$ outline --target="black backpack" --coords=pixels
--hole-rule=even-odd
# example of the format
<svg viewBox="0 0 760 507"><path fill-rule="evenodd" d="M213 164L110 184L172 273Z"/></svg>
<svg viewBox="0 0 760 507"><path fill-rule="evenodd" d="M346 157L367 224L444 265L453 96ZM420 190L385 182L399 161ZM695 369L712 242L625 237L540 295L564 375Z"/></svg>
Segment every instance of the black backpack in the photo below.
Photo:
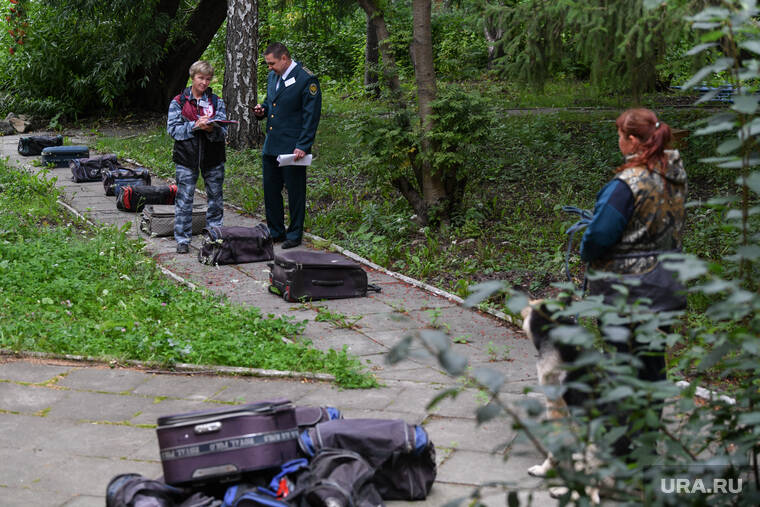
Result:
<svg viewBox="0 0 760 507"><path fill-rule="evenodd" d="M104 169L102 172L102 180L106 196L114 196L118 195L118 188L129 185L134 187L142 185L147 186L151 185L151 177L148 169L140 167L132 169L123 167L119 167L115 169Z"/></svg>
<svg viewBox="0 0 760 507"><path fill-rule="evenodd" d="M183 488L174 487L160 481L148 479L139 474L120 474L111 479L106 490L106 507L219 507L222 502L201 492L193 492Z"/></svg>
<svg viewBox="0 0 760 507"><path fill-rule="evenodd" d="M56 136L32 136L19 138L17 151L23 156L33 156L40 155L45 147L59 146L63 146L63 136L58 135Z"/></svg>
<svg viewBox="0 0 760 507"><path fill-rule="evenodd" d="M314 456L322 449L327 448L349 450L360 454L375 471L373 483L384 500L418 500L426 498L436 478L435 447L422 426L409 424L399 419L338 419L320 423L300 433L299 445L304 453L309 456Z"/></svg>
<svg viewBox="0 0 760 507"><path fill-rule="evenodd" d="M287 498L288 504L298 507L382 507L384 503L373 482L376 470L359 454L350 450L324 448L319 450L310 462L308 470L298 477L295 489Z"/></svg>

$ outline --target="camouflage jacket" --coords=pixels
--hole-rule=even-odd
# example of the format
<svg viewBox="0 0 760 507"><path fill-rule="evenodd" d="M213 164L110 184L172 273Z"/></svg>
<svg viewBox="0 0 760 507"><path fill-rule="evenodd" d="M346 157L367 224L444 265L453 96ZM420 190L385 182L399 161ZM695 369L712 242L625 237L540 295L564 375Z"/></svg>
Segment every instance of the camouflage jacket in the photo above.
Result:
<svg viewBox="0 0 760 507"><path fill-rule="evenodd" d="M647 272L655 266L658 252L676 251L682 248L682 232L685 216L685 203L687 191L687 180L679 152L675 150L665 150L668 162L664 177L658 173L642 167L631 167L617 174L616 179L622 181L630 189L632 200L632 211L619 239L601 256L590 261L589 266L592 270L629 274L637 274ZM650 251L654 255L645 255Z"/></svg>

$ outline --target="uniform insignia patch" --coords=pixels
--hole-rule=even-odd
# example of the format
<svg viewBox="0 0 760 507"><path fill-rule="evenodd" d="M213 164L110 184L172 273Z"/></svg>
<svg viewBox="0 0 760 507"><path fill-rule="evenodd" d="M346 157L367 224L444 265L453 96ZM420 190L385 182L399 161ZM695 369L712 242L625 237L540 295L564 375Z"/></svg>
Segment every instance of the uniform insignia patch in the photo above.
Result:
<svg viewBox="0 0 760 507"><path fill-rule="evenodd" d="M312 96L316 96L318 92L318 87L316 83L311 83L309 86L309 92Z"/></svg>

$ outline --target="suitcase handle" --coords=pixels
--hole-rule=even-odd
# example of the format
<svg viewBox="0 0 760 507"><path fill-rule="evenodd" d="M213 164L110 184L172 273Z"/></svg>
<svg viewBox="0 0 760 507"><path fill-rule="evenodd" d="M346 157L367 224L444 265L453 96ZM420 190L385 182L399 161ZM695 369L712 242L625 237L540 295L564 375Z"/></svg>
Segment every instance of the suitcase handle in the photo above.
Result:
<svg viewBox="0 0 760 507"><path fill-rule="evenodd" d="M377 285L369 283L368 285L367 283L367 291L370 292L374 292L378 293L381 292L381 287L380 287Z"/></svg>
<svg viewBox="0 0 760 507"><path fill-rule="evenodd" d="M311 280L311 284L315 286L320 286L331 287L340 286L344 285L344 281L342 280Z"/></svg>
<svg viewBox="0 0 760 507"><path fill-rule="evenodd" d="M221 430L223 425L221 421L216 421L209 423L199 424L194 427L194 434L203 434L217 432Z"/></svg>

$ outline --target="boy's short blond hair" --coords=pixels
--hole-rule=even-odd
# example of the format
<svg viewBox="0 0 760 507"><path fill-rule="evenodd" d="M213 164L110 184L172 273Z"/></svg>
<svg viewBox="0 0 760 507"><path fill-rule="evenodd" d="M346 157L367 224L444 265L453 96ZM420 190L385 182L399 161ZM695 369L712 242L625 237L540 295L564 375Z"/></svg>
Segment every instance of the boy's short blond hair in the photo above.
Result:
<svg viewBox="0 0 760 507"><path fill-rule="evenodd" d="M213 78L214 72L213 68L209 62L203 60L199 60L192 64L189 70L189 75L191 79L197 74L202 74L212 76Z"/></svg>

